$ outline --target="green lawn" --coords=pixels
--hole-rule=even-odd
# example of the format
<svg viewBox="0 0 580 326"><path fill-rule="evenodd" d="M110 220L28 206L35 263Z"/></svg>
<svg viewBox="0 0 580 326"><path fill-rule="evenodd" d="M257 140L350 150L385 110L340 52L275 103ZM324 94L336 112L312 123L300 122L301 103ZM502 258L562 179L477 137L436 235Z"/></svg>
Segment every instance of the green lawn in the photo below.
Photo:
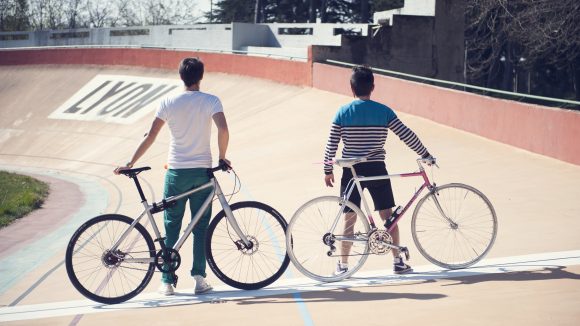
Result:
<svg viewBox="0 0 580 326"><path fill-rule="evenodd" d="M0 228L5 227L13 221L27 214L41 206L48 194L49 188L47 184L30 177L2 171L0 171Z"/></svg>

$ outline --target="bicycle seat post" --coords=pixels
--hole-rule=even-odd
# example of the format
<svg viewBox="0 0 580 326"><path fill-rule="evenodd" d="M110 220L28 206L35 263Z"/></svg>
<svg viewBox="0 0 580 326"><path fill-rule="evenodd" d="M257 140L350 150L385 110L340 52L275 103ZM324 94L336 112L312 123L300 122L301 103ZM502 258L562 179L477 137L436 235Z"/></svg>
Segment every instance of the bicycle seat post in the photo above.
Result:
<svg viewBox="0 0 580 326"><path fill-rule="evenodd" d="M142 202L145 202L146 200L146 199L143 192L142 188L138 180L137 175L138 174L135 174L130 176L134 181L140 196Z"/></svg>

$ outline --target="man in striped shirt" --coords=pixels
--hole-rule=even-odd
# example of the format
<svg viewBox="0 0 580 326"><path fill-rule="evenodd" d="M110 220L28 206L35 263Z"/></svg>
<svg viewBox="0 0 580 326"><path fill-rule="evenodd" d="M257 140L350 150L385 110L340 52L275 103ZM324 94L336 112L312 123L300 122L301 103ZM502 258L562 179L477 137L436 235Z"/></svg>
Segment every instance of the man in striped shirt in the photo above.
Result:
<svg viewBox="0 0 580 326"><path fill-rule="evenodd" d="M326 185L332 187L334 183L333 165L329 163L335 156L340 140L343 144L342 158L368 157L369 161L354 165L356 173L360 176L374 176L387 175L384 145L390 128L406 145L420 156L429 159L430 163L435 161L412 130L405 126L397 117L393 110L386 106L370 99L374 86L374 77L371 69L365 66L358 66L353 68L350 81L353 94L356 98L353 102L343 106L339 109L334 118L325 151L325 164L324 168ZM373 200L375 207L384 221L390 216L395 205L390 180L382 180L362 183L362 187L368 190ZM344 241L341 246L341 259L338 263L336 273L342 273L348 271L348 257L352 244ZM398 274L410 272L412 268L404 263L397 250L393 250L394 262L394 272ZM356 214L347 208L345 216L345 234L352 233L357 218ZM347 185L352 178L351 168L344 168L341 180L341 195L344 195ZM356 186L348 200L360 207L361 198ZM391 232L394 245L399 245L399 231L397 225Z"/></svg>

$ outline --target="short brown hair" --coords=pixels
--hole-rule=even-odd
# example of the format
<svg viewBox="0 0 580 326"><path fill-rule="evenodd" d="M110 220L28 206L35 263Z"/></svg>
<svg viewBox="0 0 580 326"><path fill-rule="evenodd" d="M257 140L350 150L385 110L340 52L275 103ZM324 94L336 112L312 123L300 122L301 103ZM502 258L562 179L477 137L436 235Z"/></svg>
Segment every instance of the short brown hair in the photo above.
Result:
<svg viewBox="0 0 580 326"><path fill-rule="evenodd" d="M186 87L189 87L193 85L198 83L203 77L204 71L204 64L199 58L195 57L196 58L186 58L181 61L179 68L179 72L180 76Z"/></svg>
<svg viewBox="0 0 580 326"><path fill-rule="evenodd" d="M352 89L356 96L367 96L371 94L373 88L374 82L374 77L371 68L365 65L361 65L353 67L350 82Z"/></svg>

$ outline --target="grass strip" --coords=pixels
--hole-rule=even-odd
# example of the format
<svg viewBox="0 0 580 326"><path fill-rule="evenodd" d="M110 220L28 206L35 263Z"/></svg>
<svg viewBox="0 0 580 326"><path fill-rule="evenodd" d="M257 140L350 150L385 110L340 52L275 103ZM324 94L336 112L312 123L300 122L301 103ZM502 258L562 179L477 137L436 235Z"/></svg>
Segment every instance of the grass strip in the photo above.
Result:
<svg viewBox="0 0 580 326"><path fill-rule="evenodd" d="M0 171L0 228L7 226L15 220L22 217L36 209L41 207L49 192L48 184L31 177L3 171Z"/></svg>

